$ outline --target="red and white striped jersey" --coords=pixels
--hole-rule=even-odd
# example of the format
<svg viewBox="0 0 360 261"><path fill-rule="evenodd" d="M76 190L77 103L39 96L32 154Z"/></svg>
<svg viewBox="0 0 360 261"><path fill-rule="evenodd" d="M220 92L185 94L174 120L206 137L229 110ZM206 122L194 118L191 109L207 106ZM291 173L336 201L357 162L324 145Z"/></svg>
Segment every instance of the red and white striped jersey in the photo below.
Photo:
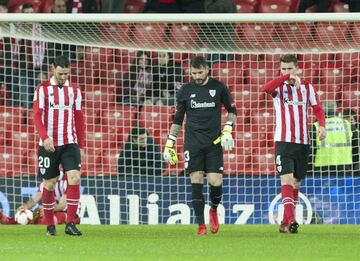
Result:
<svg viewBox="0 0 360 261"><path fill-rule="evenodd" d="M55 185L55 191L54 189L55 194L55 198L56 202L59 202L60 198L64 195L65 195L67 187L67 175L64 174L64 172L60 171L60 175ZM37 192L43 192L44 185L43 181L39 186L37 190Z"/></svg>
<svg viewBox="0 0 360 261"><path fill-rule="evenodd" d="M308 132L308 105L314 106L320 104L316 93L313 86L306 82L300 82L300 89L294 86L290 86L286 80L282 85L278 86L273 93L273 100L276 113L276 126L274 140L301 144L310 144Z"/></svg>
<svg viewBox="0 0 360 261"><path fill-rule="evenodd" d="M83 13L83 0L73 0L72 6L72 10L71 13Z"/></svg>
<svg viewBox="0 0 360 261"><path fill-rule="evenodd" d="M43 139L47 136L53 139L54 146L59 146L74 143L78 143L78 138L76 132L74 117L75 110L81 111L81 102L82 98L80 90L76 84L72 83L67 80L62 87L57 86L53 76L49 81L40 84L36 89L34 96L34 106L33 104L34 114L40 110L42 111L41 118L41 123L44 125L46 133L42 133L42 129L38 127L38 131L40 135L39 145L43 146Z"/></svg>

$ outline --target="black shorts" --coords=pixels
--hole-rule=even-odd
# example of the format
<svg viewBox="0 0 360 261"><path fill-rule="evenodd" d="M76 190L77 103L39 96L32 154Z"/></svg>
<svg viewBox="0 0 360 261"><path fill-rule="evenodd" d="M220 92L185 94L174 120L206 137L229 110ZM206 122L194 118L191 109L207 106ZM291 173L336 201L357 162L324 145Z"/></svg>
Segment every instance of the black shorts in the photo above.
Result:
<svg viewBox="0 0 360 261"><path fill-rule="evenodd" d="M76 169L80 170L81 165L81 161L80 150L78 144L73 143L55 147L55 152L47 152L43 146L39 146L38 155L38 175L40 178L48 180L56 177L60 175L59 166L61 164L65 172Z"/></svg>
<svg viewBox="0 0 360 261"><path fill-rule="evenodd" d="M308 161L310 150L310 145L299 144L287 142L276 142L275 145L276 149L275 156L275 162L277 171L279 175L290 174L288 173L293 173L295 178L300 179L304 178L307 172L308 166Z"/></svg>
<svg viewBox="0 0 360 261"><path fill-rule="evenodd" d="M189 174L196 171L203 171L206 173L218 173L223 174L223 155L222 148L220 144L217 145L213 145L209 147L205 148L193 147L189 147L185 146L184 149L185 173Z"/></svg>

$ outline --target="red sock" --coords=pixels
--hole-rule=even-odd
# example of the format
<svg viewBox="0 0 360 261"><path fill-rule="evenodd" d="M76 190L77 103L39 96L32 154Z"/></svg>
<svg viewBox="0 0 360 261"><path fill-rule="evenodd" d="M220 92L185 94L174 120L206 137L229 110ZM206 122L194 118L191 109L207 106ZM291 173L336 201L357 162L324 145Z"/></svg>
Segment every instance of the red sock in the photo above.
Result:
<svg viewBox="0 0 360 261"><path fill-rule="evenodd" d="M42 202L44 213L45 219L45 223L47 226L54 225L54 207L55 203L54 196L54 191L51 191L47 190L44 186L42 196Z"/></svg>
<svg viewBox="0 0 360 261"><path fill-rule="evenodd" d="M298 203L298 201L299 197L298 199L299 189L295 189L294 187L293 192L293 196L295 207L297 203Z"/></svg>
<svg viewBox="0 0 360 261"><path fill-rule="evenodd" d="M55 212L55 216L57 220L57 224L64 224L66 219L66 213L62 212Z"/></svg>
<svg viewBox="0 0 360 261"><path fill-rule="evenodd" d="M67 224L71 222L73 222L73 220L75 217L78 207L80 196L80 186L78 185L68 185L66 193L67 199L67 215L66 222Z"/></svg>
<svg viewBox="0 0 360 261"><path fill-rule="evenodd" d="M282 201L284 208L284 215L283 219L282 224L288 224L294 222L294 204L293 193L293 189L292 185L283 185L282 188Z"/></svg>

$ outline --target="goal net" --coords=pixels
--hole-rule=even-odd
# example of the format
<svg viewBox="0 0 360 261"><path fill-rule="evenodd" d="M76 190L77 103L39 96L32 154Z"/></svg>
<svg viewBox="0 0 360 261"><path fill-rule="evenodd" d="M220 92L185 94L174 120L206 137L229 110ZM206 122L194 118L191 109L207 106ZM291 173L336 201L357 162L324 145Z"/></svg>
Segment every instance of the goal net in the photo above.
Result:
<svg viewBox="0 0 360 261"><path fill-rule="evenodd" d="M337 114L352 119L352 164L346 168L334 165L330 170L317 170L310 160L308 174L302 184L300 198L295 212L299 223L359 224L360 220L359 136L358 131L360 82L360 19L351 13L347 14L286 14L244 14L170 15L55 15L38 15L2 14L0 18L0 207L6 215L12 215L20 204L34 194L40 181L37 177L37 148L38 136L35 131L31 107L35 86L51 77L53 72L52 61L58 54L66 55L71 61L71 80L80 86L83 98L83 109L86 121L86 144L82 158L81 209L82 223L95 224L194 224L189 177L184 174L183 151L183 132L179 135L176 146L180 161L176 167L167 166L161 157L175 110L175 96L182 84L190 80L189 63L191 58L200 54L207 58L211 71L211 76L222 81L229 87L238 110L238 118L234 132L236 147L230 152L224 154L224 169L223 200L219 208L220 222L228 224L257 224L278 223L282 215L280 195L280 179L276 176L274 153L274 111L271 97L261 91L264 84L279 75L279 60L282 54L292 53L297 55L299 62L299 76L313 84L321 101L335 101ZM315 121L310 108L309 130ZM205 199L208 204L208 187L204 186Z"/></svg>

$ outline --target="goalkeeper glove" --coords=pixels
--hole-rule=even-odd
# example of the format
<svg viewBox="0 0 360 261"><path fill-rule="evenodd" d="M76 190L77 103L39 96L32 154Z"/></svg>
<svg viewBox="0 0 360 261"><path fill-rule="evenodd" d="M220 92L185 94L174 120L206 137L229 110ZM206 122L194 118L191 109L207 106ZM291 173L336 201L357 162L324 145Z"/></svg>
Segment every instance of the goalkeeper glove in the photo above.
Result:
<svg viewBox="0 0 360 261"><path fill-rule="evenodd" d="M227 122L225 125L221 135L213 142L215 145L221 142L221 146L222 146L224 150L231 150L234 146L234 140L233 140L231 132L232 132L232 124L231 122Z"/></svg>
<svg viewBox="0 0 360 261"><path fill-rule="evenodd" d="M175 142L176 138L175 136L169 135L168 139L166 143L164 152L163 157L165 161L171 165L176 165L174 164L178 163L178 158L175 150L174 147Z"/></svg>

